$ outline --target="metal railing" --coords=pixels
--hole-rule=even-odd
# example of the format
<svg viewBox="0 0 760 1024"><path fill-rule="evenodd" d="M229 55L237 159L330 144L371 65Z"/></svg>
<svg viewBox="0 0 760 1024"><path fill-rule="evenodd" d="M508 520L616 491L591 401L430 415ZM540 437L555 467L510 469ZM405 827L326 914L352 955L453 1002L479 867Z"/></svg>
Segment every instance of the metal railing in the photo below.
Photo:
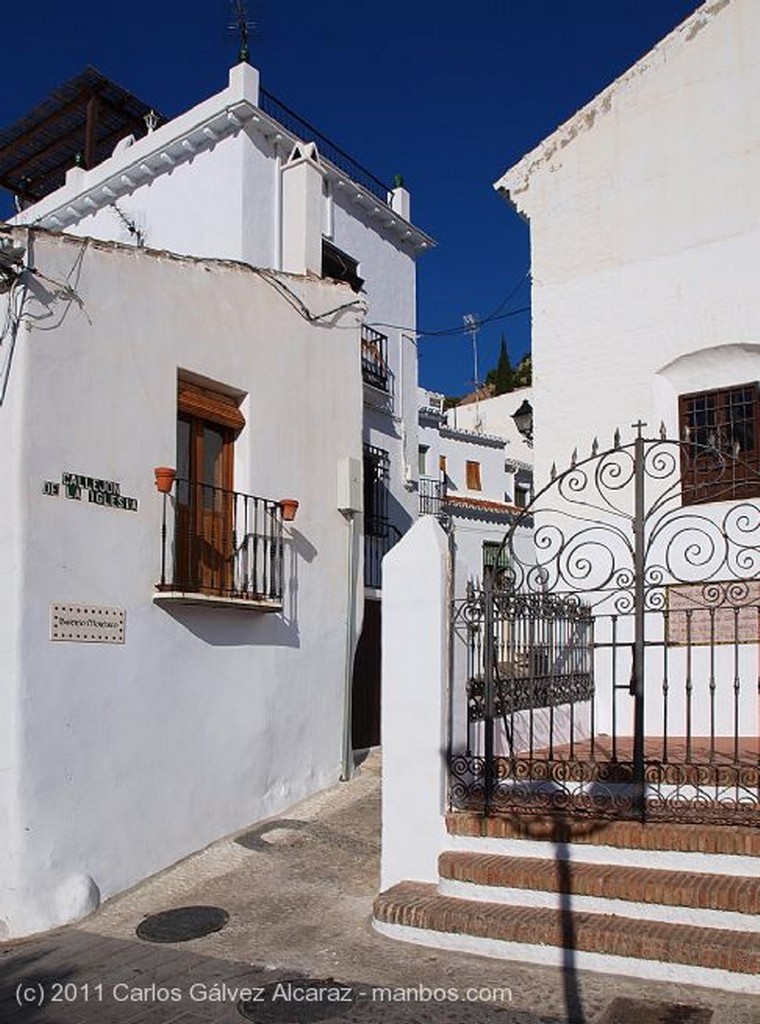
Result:
<svg viewBox="0 0 760 1024"><path fill-rule="evenodd" d="M260 87L260 108L303 142L315 141L320 155L342 170L355 182L365 188L384 203L388 203L391 189L339 147L266 90Z"/></svg>
<svg viewBox="0 0 760 1024"><path fill-rule="evenodd" d="M639 421L633 441L623 445L617 432L611 449L600 452L596 440L587 459L573 457L569 469L553 478L513 523L484 577L454 608L453 633L466 643L466 739L462 729L462 708L452 733L452 805L520 815L563 815L756 827L760 821L760 765L757 733L759 702L757 664L760 622L760 480L735 458L716 452L715 478L753 482L755 497L713 505L689 503L689 459L707 456L701 448L665 437L645 438ZM534 525L532 546L517 543L529 516ZM455 653L457 679L461 681L462 657Z"/></svg>
<svg viewBox="0 0 760 1024"><path fill-rule="evenodd" d="M161 540L161 570L158 590L276 603L283 599L283 532L281 507L277 501L177 478L170 494L164 494Z"/></svg>
<svg viewBox="0 0 760 1024"><path fill-rule="evenodd" d="M365 523L364 552L365 557L364 566L364 583L366 587L380 589L382 585L382 559L402 537L400 530L383 517L370 516Z"/></svg>
<svg viewBox="0 0 760 1024"><path fill-rule="evenodd" d="M439 518L443 518L445 514L446 494L446 484L445 479L426 477L420 477L418 483L419 515L433 515Z"/></svg>
<svg viewBox="0 0 760 1024"><path fill-rule="evenodd" d="M362 374L364 382L387 393L389 386L389 371L387 359L387 353L388 337L366 325L362 325L361 340L361 352Z"/></svg>

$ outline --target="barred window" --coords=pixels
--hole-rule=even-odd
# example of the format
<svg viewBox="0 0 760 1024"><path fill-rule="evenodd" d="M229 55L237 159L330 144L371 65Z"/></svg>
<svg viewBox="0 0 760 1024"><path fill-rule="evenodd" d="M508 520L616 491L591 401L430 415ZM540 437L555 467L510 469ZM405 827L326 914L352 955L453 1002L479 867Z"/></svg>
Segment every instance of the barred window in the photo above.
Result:
<svg viewBox="0 0 760 1024"><path fill-rule="evenodd" d="M758 383L754 382L730 388L706 391L684 395L679 397L679 427L681 439L686 442L682 454L683 504L692 504L739 499L760 496L760 405Z"/></svg>

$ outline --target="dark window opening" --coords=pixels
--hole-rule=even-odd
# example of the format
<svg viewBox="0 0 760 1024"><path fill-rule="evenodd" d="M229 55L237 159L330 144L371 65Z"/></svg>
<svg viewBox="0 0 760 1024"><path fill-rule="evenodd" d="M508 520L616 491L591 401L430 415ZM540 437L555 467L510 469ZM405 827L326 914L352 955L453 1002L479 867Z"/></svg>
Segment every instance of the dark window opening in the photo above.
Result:
<svg viewBox="0 0 760 1024"><path fill-rule="evenodd" d="M498 541L482 541L482 562L484 570L489 568L504 569L509 568L509 552L506 544Z"/></svg>
<svg viewBox="0 0 760 1024"><path fill-rule="evenodd" d="M365 444L363 461L364 481L364 507L365 535L383 536L387 533L388 523L388 483L390 462L388 451Z"/></svg>
<svg viewBox="0 0 760 1024"><path fill-rule="evenodd" d="M361 291L364 281L358 274L358 261L343 252L327 240L323 239L322 246L322 277L347 283L356 292Z"/></svg>

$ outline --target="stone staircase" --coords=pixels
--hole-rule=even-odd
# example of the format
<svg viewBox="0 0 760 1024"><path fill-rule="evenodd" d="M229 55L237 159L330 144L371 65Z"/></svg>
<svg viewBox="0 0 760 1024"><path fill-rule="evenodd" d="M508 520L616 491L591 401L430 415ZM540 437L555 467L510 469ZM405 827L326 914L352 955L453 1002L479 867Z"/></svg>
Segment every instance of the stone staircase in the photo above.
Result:
<svg viewBox="0 0 760 1024"><path fill-rule="evenodd" d="M439 856L437 884L404 880L376 897L373 924L382 933L409 941L518 960L719 987L760 993L760 832L753 828L608 822L591 829L588 822L557 823L547 820L525 824L496 816L487 818L475 813L460 813L447 816L450 847Z"/></svg>

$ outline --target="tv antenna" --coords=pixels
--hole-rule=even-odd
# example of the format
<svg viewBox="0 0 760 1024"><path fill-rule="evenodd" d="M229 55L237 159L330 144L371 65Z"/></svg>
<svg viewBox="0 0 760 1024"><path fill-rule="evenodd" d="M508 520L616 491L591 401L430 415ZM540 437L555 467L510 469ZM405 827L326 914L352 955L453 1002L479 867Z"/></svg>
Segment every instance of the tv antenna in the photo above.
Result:
<svg viewBox="0 0 760 1024"><path fill-rule="evenodd" d="M482 423L480 417L479 401L480 395L480 385L478 367L477 335L480 327L480 322L476 314L465 314L463 318L464 332L471 335L473 350L475 401L476 416L475 417L475 430L478 431L482 429Z"/></svg>
<svg viewBox="0 0 760 1024"><path fill-rule="evenodd" d="M477 342L477 335L480 325L478 318L476 314L465 314L463 318L464 328L465 333L470 334L472 340L473 348L474 376L474 384L477 391L479 385L478 363Z"/></svg>
<svg viewBox="0 0 760 1024"><path fill-rule="evenodd" d="M231 0L234 12L235 22L229 26L230 30L239 32L240 37L239 62L248 62L250 54L248 42L249 30L256 29L256 23L248 18L245 0Z"/></svg>

